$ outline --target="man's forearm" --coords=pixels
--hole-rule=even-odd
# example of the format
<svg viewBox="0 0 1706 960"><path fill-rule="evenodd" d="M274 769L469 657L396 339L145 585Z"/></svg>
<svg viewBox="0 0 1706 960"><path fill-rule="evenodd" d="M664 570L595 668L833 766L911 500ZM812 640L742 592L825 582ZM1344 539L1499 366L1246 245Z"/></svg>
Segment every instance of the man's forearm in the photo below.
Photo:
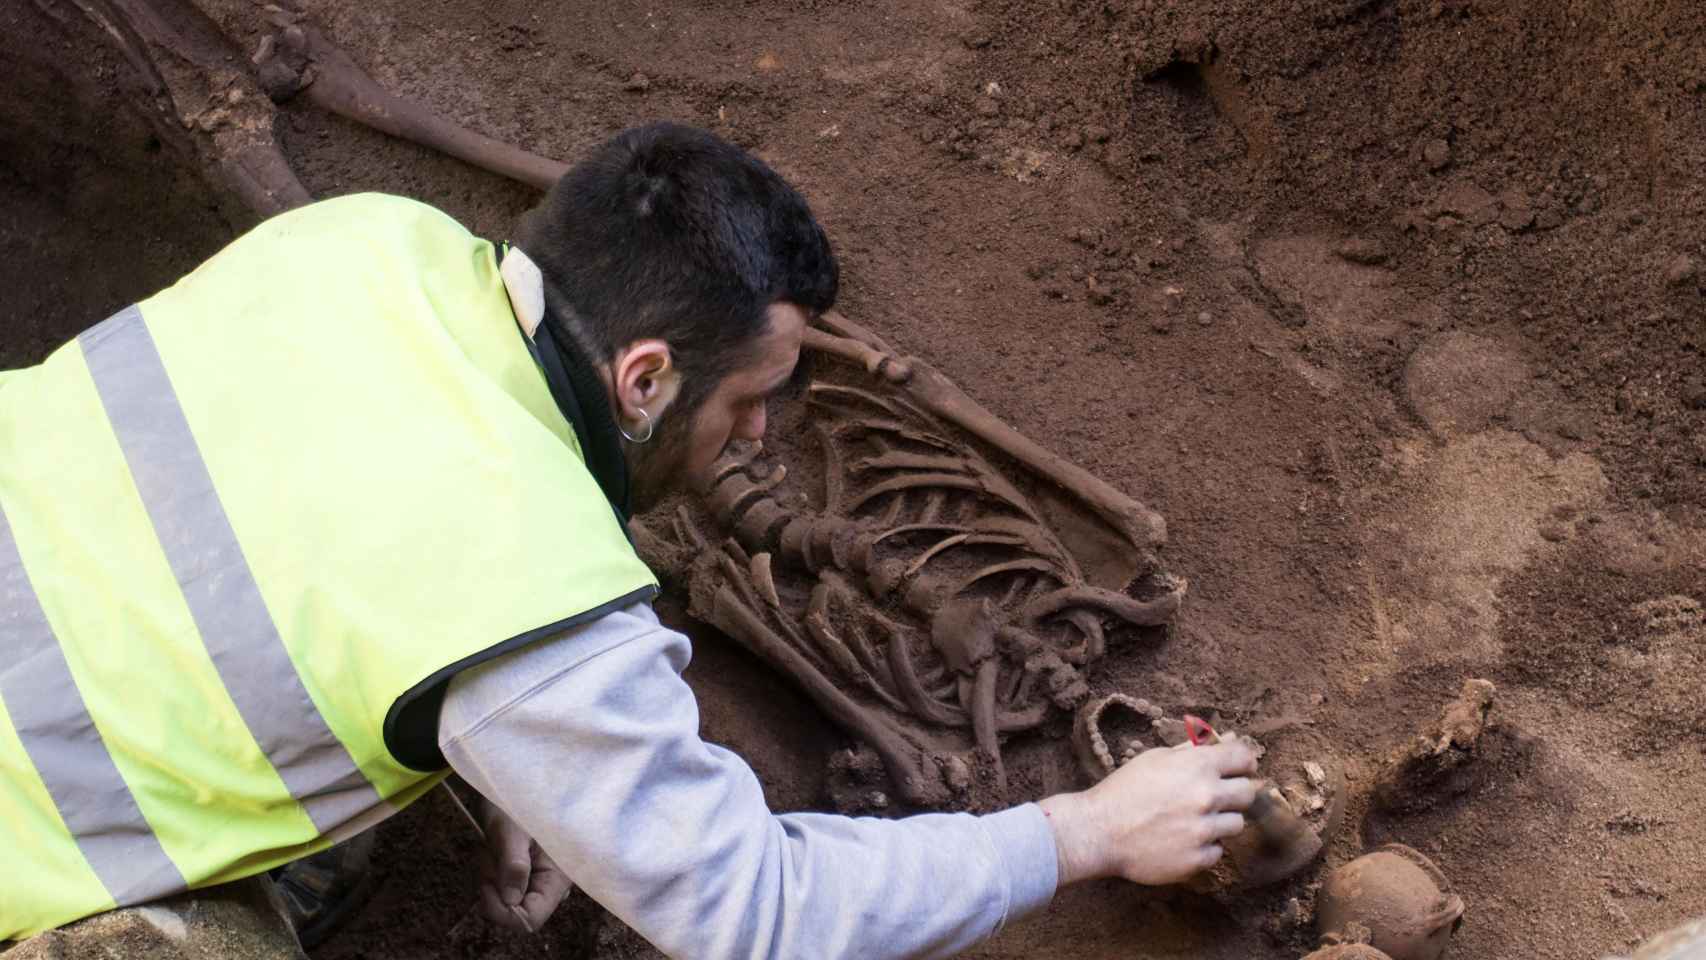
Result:
<svg viewBox="0 0 1706 960"><path fill-rule="evenodd" d="M1057 853L1049 823L1035 804L987 817L932 815L893 821L806 814L771 816L756 778L738 757L699 740L697 706L678 673L686 664L687 640L657 626L648 608L624 612L470 672L453 683L441 719L441 740L453 767L518 821L588 893L673 956L877 957L947 955L991 934L1010 919L1046 903L1054 890Z"/></svg>

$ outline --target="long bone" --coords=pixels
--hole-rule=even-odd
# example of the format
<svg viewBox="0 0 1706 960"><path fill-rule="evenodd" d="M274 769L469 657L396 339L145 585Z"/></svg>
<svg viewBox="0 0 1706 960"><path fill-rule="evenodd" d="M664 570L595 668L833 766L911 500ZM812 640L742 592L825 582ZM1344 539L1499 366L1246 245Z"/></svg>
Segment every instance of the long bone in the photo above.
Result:
<svg viewBox="0 0 1706 960"><path fill-rule="evenodd" d="M921 806L941 804L948 796L940 778L931 775L926 754L877 717L871 710L855 702L803 658L796 646L780 636L726 584L707 597L695 596L693 606L694 614L744 643L747 648L777 669L792 677L831 719L872 747L884 764L897 790L908 803ZM694 585L696 595L700 592L697 579Z"/></svg>
<svg viewBox="0 0 1706 960"><path fill-rule="evenodd" d="M79 26L120 51L130 70L119 78L162 143L201 165L204 175L256 215L266 218L312 200L286 160L275 135L276 110L243 66L243 58L215 21L191 0L34 0L35 6L67 31Z"/></svg>
<svg viewBox="0 0 1706 960"><path fill-rule="evenodd" d="M1004 766L1001 760L996 719L997 696L996 685L1000 665L995 640L997 627L992 610L987 600L979 602L957 599L943 604L931 621L931 640L949 667L960 675L957 691L962 709L971 717L975 742L991 760L1000 790L1004 793L1006 784Z"/></svg>
<svg viewBox="0 0 1706 960"><path fill-rule="evenodd" d="M283 102L302 92L317 106L383 132L457 158L475 166L546 191L568 169L568 165L523 150L456 124L418 103L389 93L297 11L281 10L273 18L279 32L266 38L254 58L263 86L276 102Z"/></svg>
<svg viewBox="0 0 1706 960"><path fill-rule="evenodd" d="M1092 474L1037 444L989 412L927 363L915 357L901 357L873 334L836 311L827 311L820 320L832 333L808 328L805 342L808 347L833 356L845 356L853 349L836 340L850 340L889 356L894 362L876 364L876 372L923 409L977 437L1078 498L1135 546L1142 548L1159 547L1166 539L1165 521L1158 514L1120 492Z"/></svg>
<svg viewBox="0 0 1706 960"><path fill-rule="evenodd" d="M1036 623L1069 608L1090 608L1100 610L1137 626L1154 626L1164 624L1177 613L1186 589L1183 580L1175 580L1173 588L1152 601L1139 601L1121 593L1087 585L1070 586L1038 597L1025 607L1024 616L1029 622Z"/></svg>

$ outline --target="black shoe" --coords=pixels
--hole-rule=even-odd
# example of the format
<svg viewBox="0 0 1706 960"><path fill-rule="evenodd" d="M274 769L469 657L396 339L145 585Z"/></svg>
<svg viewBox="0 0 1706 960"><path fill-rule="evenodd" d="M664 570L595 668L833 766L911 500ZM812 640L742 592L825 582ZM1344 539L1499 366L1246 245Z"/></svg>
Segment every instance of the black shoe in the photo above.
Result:
<svg viewBox="0 0 1706 960"><path fill-rule="evenodd" d="M303 949L313 949L325 941L351 914L365 903L372 891L371 857L376 835L370 830L341 843L271 871L273 880L286 905L291 922Z"/></svg>

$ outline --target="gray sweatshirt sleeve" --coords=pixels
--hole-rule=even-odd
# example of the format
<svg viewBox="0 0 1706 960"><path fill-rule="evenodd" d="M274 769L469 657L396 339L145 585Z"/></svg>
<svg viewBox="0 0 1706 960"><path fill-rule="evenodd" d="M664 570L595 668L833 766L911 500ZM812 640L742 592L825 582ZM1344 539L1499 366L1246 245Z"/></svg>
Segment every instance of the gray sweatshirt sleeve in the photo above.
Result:
<svg viewBox="0 0 1706 960"><path fill-rule="evenodd" d="M1051 826L1035 804L988 815L932 814L894 820L811 814L771 815L754 774L735 754L700 740L697 702L680 675L691 655L687 638L659 625L649 606L637 605L464 672L451 683L440 718L440 744L453 769L515 819L587 893L673 958L863 958L949 955L998 932L1008 922L1047 905L1056 884L1056 855Z"/></svg>

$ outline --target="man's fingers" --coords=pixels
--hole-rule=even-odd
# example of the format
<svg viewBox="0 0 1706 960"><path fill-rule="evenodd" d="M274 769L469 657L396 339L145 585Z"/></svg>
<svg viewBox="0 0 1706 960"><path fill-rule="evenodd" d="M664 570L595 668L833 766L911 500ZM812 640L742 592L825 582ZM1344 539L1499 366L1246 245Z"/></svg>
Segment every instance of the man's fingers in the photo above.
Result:
<svg viewBox="0 0 1706 960"><path fill-rule="evenodd" d="M1235 836L1243 831L1245 827L1245 818L1239 813L1218 813L1208 817L1208 839L1216 841Z"/></svg>
<svg viewBox="0 0 1706 960"><path fill-rule="evenodd" d="M1202 748L1208 755L1212 766L1222 777L1239 776L1246 776L1256 772L1258 759L1254 749L1242 742L1230 741Z"/></svg>
<svg viewBox="0 0 1706 960"><path fill-rule="evenodd" d="M530 891L516 910L526 918L530 930L540 930L558 908L568 892L568 887L558 891Z"/></svg>
<svg viewBox="0 0 1706 960"><path fill-rule="evenodd" d="M511 906L518 905L527 891L532 870L531 841L520 829L499 830L495 837L497 844L498 870L496 884L504 904Z"/></svg>
<svg viewBox="0 0 1706 960"><path fill-rule="evenodd" d="M573 888L573 884L565 873L561 871L547 855L535 845L534 849L535 859L527 893L519 907L536 930L541 928Z"/></svg>
<svg viewBox="0 0 1706 960"><path fill-rule="evenodd" d="M532 932L523 916L519 914L517 909L503 902L494 886L484 882L480 887L480 898L482 911L491 922L505 929L521 932Z"/></svg>
<svg viewBox="0 0 1706 960"><path fill-rule="evenodd" d="M1210 868L1220 861L1224 853L1222 846L1217 843L1207 845L1199 849L1197 856L1198 862L1196 867L1200 870Z"/></svg>
<svg viewBox="0 0 1706 960"><path fill-rule="evenodd" d="M1214 786L1210 809L1211 812L1240 812L1246 810L1254 801L1259 789L1258 782L1244 777L1235 777L1221 780Z"/></svg>

